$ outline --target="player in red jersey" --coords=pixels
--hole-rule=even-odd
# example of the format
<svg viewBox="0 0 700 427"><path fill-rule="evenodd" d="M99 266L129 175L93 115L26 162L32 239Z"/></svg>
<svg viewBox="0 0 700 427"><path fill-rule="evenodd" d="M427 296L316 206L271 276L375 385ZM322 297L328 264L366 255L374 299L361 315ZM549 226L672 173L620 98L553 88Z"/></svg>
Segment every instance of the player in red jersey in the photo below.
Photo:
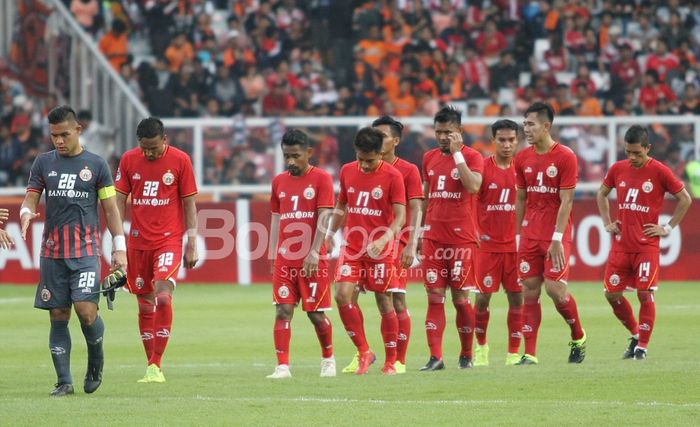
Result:
<svg viewBox="0 0 700 427"><path fill-rule="evenodd" d="M140 121L136 131L139 147L129 150L122 156L116 178L117 202L123 219L126 208L127 197L131 194L131 227L129 232L127 286L129 291L137 296L139 329L148 361L146 375L139 382L165 382L165 378L160 368L162 356L168 343L172 322L172 296L176 283L176 276L183 261L186 268L193 268L198 260L196 243L197 229L197 214L195 200L197 190L190 158L186 153L168 144L163 125L159 119L151 117ZM187 241L183 258L183 236L186 229Z"/></svg>
<svg viewBox="0 0 700 427"><path fill-rule="evenodd" d="M295 305L301 301L303 309L313 324L321 347L322 356L320 377L332 377L336 375L336 366L332 345L332 325L324 311L331 310L330 281L324 239L331 211L334 205L334 191L332 179L329 174L309 164L312 150L308 136L300 130L292 129L283 134L281 145L287 171L276 176L272 182L271 207L272 216L270 249L275 248L271 254L273 262L273 300L276 306L276 313L273 334L278 363L274 373L267 377L274 379L291 378L289 363L289 352L291 333L291 323Z"/></svg>
<svg viewBox="0 0 700 427"><path fill-rule="evenodd" d="M407 270L412 264L416 255L417 241L417 231L421 223L423 191L420 175L417 167L413 164L397 157L395 151L401 139L403 124L389 116L383 116L372 122L372 127L383 133L382 159L396 168L403 176L409 210L406 211L405 225L395 245L394 253L396 274L394 282L389 290L392 294L393 305L399 322L397 349L397 359L395 365L397 374L402 374L406 372L406 355L411 329L411 317L406 305ZM351 363L343 369L342 373L352 373L357 370L359 359L359 353L356 354ZM354 296L354 302L357 303L359 289Z"/></svg>
<svg viewBox="0 0 700 427"><path fill-rule="evenodd" d="M498 120L491 126L492 138L496 148L495 155L485 160L482 186L478 194L478 221L480 238L479 263L477 270L477 285L478 291L475 298L476 319L475 332L477 343L474 353L474 366L485 366L489 364L488 356L489 350L486 336L489 319L489 305L492 294L498 291L501 283L507 296L509 306L507 319L508 331L508 350L506 358L506 365L513 365L521 359L518 353L521 338L522 322L522 285L518 282L516 260L517 254L515 242L515 170L513 162L517 140L518 124L510 120Z"/></svg>
<svg viewBox="0 0 700 427"><path fill-rule="evenodd" d="M421 246L421 250L424 279L428 300L428 306L425 324L428 344L430 351L430 359L420 371L432 371L444 369L442 357L442 338L445 327L445 313L444 306L446 289L450 288L453 302L456 312L456 324L461 344L458 366L462 369L472 367L472 346L475 317L468 296L470 290L476 287L475 266L478 235L476 228L476 195L482 182L483 160L479 153L463 144L461 132L461 112L451 107L444 107L434 116L434 128L439 147L424 154L422 166L425 200L427 206Z"/></svg>
<svg viewBox="0 0 700 427"><path fill-rule="evenodd" d="M537 364L536 341L541 318L540 294L543 283L547 293L553 301L557 310L571 328L571 335L569 363L580 363L584 360L586 336L580 321L575 300L567 290L571 236L572 208L578 168L576 157L572 150L552 140L550 132L554 116L552 108L547 103L536 102L527 109L524 116L524 133L530 146L517 154L515 158L516 180L516 243L518 254L519 277L524 286L523 335L525 342L525 353L517 365Z"/></svg>
<svg viewBox="0 0 700 427"><path fill-rule="evenodd" d="M398 320L389 291L395 273L393 253L394 241L404 224L405 216L405 189L401 173L382 159L382 147L383 133L373 128L363 128L355 136L354 144L357 160L343 166L340 173L340 193L331 221L327 244L329 252L333 244L333 236L345 219L344 236L345 244L341 251L335 279L336 285L335 297L341 319L347 332L360 354L356 374L364 375L376 358L370 349L365 334L362 314L353 298L356 287L373 292L381 315L381 331L385 349L386 359L381 371L385 375L396 375L395 367L398 333Z"/></svg>
<svg viewBox="0 0 700 427"><path fill-rule="evenodd" d="M654 291L658 287L659 273L659 238L670 235L672 231L683 219L691 203L691 198L683 184L668 167L648 155L650 148L647 129L635 124L629 128L624 137L627 160L618 161L610 168L597 194L598 207L606 229L613 237L612 246L606 267L604 281L607 299L613 309L614 314L631 333L630 343L623 355L624 359L645 360L647 355L647 348L654 325L655 313ZM669 223L659 226L659 216L666 192L671 194L679 201ZM622 294L625 289L636 290L640 305L638 324L629 302ZM611 220L608 196L613 188L617 190L618 220Z"/></svg>

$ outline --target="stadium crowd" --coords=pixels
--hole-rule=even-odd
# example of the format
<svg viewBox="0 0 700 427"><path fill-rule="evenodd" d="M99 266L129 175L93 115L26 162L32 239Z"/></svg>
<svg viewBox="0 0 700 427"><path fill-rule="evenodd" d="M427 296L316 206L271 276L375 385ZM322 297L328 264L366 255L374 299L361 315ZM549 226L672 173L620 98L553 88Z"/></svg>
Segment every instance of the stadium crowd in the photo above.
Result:
<svg viewBox="0 0 700 427"><path fill-rule="evenodd" d="M518 116L535 100L549 101L558 116L610 116L652 114L700 114L700 5L688 0L654 1L588 1L448 0L327 0L310 2L293 0L138 0L63 0L79 22L95 38L106 57L154 115L165 117L298 116L432 116L443 103L468 102L468 116ZM270 132L250 133L242 142L214 130L208 144L205 183L269 182L273 172L257 154L269 152L277 142L265 141ZM604 127L593 126L564 128L557 136L577 150L588 180L599 180L604 172L606 136ZM669 163L681 176L692 153L692 126L652 126L652 140L656 157ZM33 152L18 134L26 120L10 89L4 90L1 162L21 166ZM320 164L334 174L353 154L338 144L344 135L336 129L317 129L313 138L321 145ZM465 127L466 142L486 155L492 153L486 126ZM432 142L416 133L408 141L420 146L415 161ZM8 185L21 175L12 173L0 185Z"/></svg>

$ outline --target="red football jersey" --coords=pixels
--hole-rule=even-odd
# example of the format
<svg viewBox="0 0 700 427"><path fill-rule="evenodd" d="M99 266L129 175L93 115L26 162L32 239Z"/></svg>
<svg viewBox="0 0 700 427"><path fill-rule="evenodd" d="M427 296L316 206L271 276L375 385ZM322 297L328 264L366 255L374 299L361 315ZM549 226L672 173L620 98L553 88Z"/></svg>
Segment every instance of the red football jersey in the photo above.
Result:
<svg viewBox="0 0 700 427"><path fill-rule="evenodd" d="M140 148L135 148L128 151L121 158L115 181L116 190L126 195L131 194L131 228L129 234L129 246L138 249L155 249L165 245L181 245L185 229L184 217L183 198L198 194L190 158L186 153L167 144L163 155L155 161L150 161L145 158Z"/></svg>
<svg viewBox="0 0 700 427"><path fill-rule="evenodd" d="M515 201L516 197L515 180L515 168L512 161L508 168L503 169L496 164L495 157L493 156L485 160L482 185L478 194L478 221L481 244L479 249L486 252L516 252L515 239Z"/></svg>
<svg viewBox="0 0 700 427"><path fill-rule="evenodd" d="M683 190L684 185L666 165L654 159L650 159L642 168L634 168L627 159L615 162L609 170L603 182L609 188L617 189L618 218L621 222L620 229L621 233L616 235L613 241L612 250L616 251L636 253L659 251L659 237L648 237L643 234L644 224L658 224L659 216L665 193L675 194Z"/></svg>
<svg viewBox="0 0 700 427"><path fill-rule="evenodd" d="M576 156L571 149L556 142L547 153L538 154L533 146L527 148L518 153L515 158L516 180L516 187L527 191L526 211L521 226L521 237L530 239L551 241L552 235L555 230L557 217L560 205L560 190L574 189L576 185L578 168ZM571 240L572 215L570 214L564 236L564 240Z"/></svg>
<svg viewBox="0 0 700 427"><path fill-rule="evenodd" d="M277 175L272 182L272 191L270 203L272 213L280 215L280 222L276 261L286 266L293 267L302 267L304 258L309 254L317 226L318 218L317 211L321 208L334 208L334 191L332 179L328 173L317 167L312 167L303 176L294 176L286 172ZM326 249L322 244L320 255L326 255Z"/></svg>
<svg viewBox="0 0 700 427"><path fill-rule="evenodd" d="M340 184L339 201L346 204L346 212L344 234L346 245L345 251L351 256L364 254L369 243L380 238L384 230L390 226L394 219L394 213L393 204L406 204L405 189L402 174L391 165L382 161L376 170L371 173L362 172L356 160L343 166L340 173ZM393 241L386 246L384 253L389 253L393 246ZM360 259L372 259L368 257Z"/></svg>
<svg viewBox="0 0 700 427"><path fill-rule="evenodd" d="M405 194L407 206L406 207L406 215L405 226L400 235L400 243L403 245L407 244L409 235L409 231L408 229L411 223L411 213L407 203L413 199L423 199L423 191L421 178L417 166L409 162L397 157L392 164L401 174L403 177L406 194Z"/></svg>
<svg viewBox="0 0 700 427"><path fill-rule="evenodd" d="M478 239L475 214L476 210L476 196L464 188L460 180L457 167L452 156L444 154L437 148L425 153L422 165L423 180L429 185L428 202L423 237L441 243L451 244L462 243L476 243ZM464 146L461 151L470 170L476 173L482 173L484 164L482 155L471 148Z"/></svg>

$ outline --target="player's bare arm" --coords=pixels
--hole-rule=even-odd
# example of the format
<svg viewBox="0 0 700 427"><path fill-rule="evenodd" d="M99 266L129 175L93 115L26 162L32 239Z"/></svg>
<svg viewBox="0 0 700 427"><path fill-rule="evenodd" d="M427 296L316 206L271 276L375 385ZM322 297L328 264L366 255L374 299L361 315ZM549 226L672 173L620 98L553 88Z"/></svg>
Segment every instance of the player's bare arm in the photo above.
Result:
<svg viewBox="0 0 700 427"><path fill-rule="evenodd" d="M21 206L20 213L21 231L22 239L26 241L26 233L30 223L30 221L40 216L37 212L41 193L33 191L27 191L23 202Z"/></svg>
<svg viewBox="0 0 700 427"><path fill-rule="evenodd" d="M421 251L422 247L422 238L424 226L425 218L427 214L429 195L430 185L428 181L423 182L423 194L424 196L421 202L421 212L426 214L421 217L418 223L420 227L416 231L416 248L415 252L417 257L420 258Z"/></svg>
<svg viewBox="0 0 700 427"><path fill-rule="evenodd" d="M680 223L686 214L692 202L691 196L685 188L673 195L678 201L678 203L670 221L666 225L650 224L644 224L644 234L650 237L660 237L667 236L671 231L674 228Z"/></svg>
<svg viewBox="0 0 700 427"><path fill-rule="evenodd" d="M330 219L332 210L328 208L319 208L317 211L317 225L310 250L304 260L302 270L307 278L313 275L318 271L319 256L321 248L324 243L325 238L328 227L328 223Z"/></svg>
<svg viewBox="0 0 700 427"><path fill-rule="evenodd" d="M127 194L124 194L117 190L116 195L116 203L120 218L121 218L122 222L122 224L125 219L126 209L126 207L128 196Z"/></svg>
<svg viewBox="0 0 700 427"><path fill-rule="evenodd" d="M270 231L268 250L268 257L270 261L270 273L272 274L274 271L274 265L277 253L277 247L279 236L279 231L280 217L279 213L275 213L273 212L271 216Z"/></svg>
<svg viewBox="0 0 700 427"><path fill-rule="evenodd" d="M620 222L619 220L612 221L610 215L610 210L608 196L612 189L608 187L604 184L601 184L601 186L597 193L596 199L599 212L604 224L605 230L612 234L619 234L620 232L619 226Z"/></svg>
<svg viewBox="0 0 700 427"><path fill-rule="evenodd" d="M5 249L10 249L14 245L14 241L10 235L4 229L0 229L0 248Z"/></svg>
<svg viewBox="0 0 700 427"><path fill-rule="evenodd" d="M521 229L521 225L525 214L527 193L525 189L518 188L516 191L515 216L515 223L516 245L516 250L519 249L519 244Z"/></svg>
<svg viewBox="0 0 700 427"><path fill-rule="evenodd" d="M456 163L462 185L466 189L472 194L477 193L480 188L482 180L482 175L471 171L462 157L461 161L456 161ZM458 132L451 132L448 137L450 141L450 151L453 156L457 153L461 154L461 150L464 144L461 132L457 131Z"/></svg>
<svg viewBox="0 0 700 427"><path fill-rule="evenodd" d="M116 242L120 236L123 242L124 237L122 219L117 208L116 197L108 197L101 200L101 204L105 217L105 221L109 230L115 241ZM112 254L112 261L110 271L114 271L118 269L126 269L127 263L126 250L114 250ZM112 246L117 246L116 244Z"/></svg>
<svg viewBox="0 0 700 427"><path fill-rule="evenodd" d="M382 253L387 244L393 240L398 234L404 225L405 221L405 205L396 203L393 204L394 218L389 227L382 236L368 245L367 250L368 255L373 258L378 258Z"/></svg>
<svg viewBox="0 0 700 427"><path fill-rule="evenodd" d="M409 224L409 234L406 246L401 254L401 263L402 267L407 268L411 266L416 255L422 219L423 209L423 199L411 199L409 202L409 207L411 214L411 224Z"/></svg>
<svg viewBox="0 0 700 427"><path fill-rule="evenodd" d="M564 255L564 250L561 238L566 229L573 205L574 193L575 189L560 189L559 195L561 203L558 212L554 234L559 234L559 239L553 238L547 253L547 258L552 260L554 268L562 270L566 266L566 261Z"/></svg>
<svg viewBox="0 0 700 427"><path fill-rule="evenodd" d="M187 240L185 251L183 258L185 268L189 269L194 268L198 261L197 242L197 231L198 227L197 216L197 210L194 195L183 198L183 205L185 216L185 220Z"/></svg>
<svg viewBox="0 0 700 427"><path fill-rule="evenodd" d="M346 207L347 203L345 202L338 201L335 206L330 217L329 224L327 231L325 235L325 243L328 253L332 252L334 248L334 236L342 224L346 214Z"/></svg>
<svg viewBox="0 0 700 427"><path fill-rule="evenodd" d="M0 208L0 225L4 223L9 217L9 210L4 208Z"/></svg>

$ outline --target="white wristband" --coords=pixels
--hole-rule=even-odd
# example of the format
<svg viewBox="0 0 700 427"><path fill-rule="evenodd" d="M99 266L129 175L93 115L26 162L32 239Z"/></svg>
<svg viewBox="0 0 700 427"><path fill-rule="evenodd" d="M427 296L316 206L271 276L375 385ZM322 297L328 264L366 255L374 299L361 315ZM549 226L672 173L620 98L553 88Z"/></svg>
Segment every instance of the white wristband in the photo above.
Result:
<svg viewBox="0 0 700 427"><path fill-rule="evenodd" d="M667 234L670 234L672 232L673 228L670 224L666 224L664 225L663 226L664 231L665 230Z"/></svg>
<svg viewBox="0 0 700 427"><path fill-rule="evenodd" d="M33 212L27 207L22 207L19 213L20 219L25 213L29 213L32 214Z"/></svg>
<svg viewBox="0 0 700 427"><path fill-rule="evenodd" d="M561 242L563 238L563 233L559 232L554 232L552 236L552 241L556 241Z"/></svg>
<svg viewBox="0 0 700 427"><path fill-rule="evenodd" d="M454 160L456 165L458 165L466 163L463 154L460 152L456 152L453 154L453 158Z"/></svg>
<svg viewBox="0 0 700 427"><path fill-rule="evenodd" d="M113 250L116 251L126 251L126 243L125 236L123 235L117 235L113 237Z"/></svg>

